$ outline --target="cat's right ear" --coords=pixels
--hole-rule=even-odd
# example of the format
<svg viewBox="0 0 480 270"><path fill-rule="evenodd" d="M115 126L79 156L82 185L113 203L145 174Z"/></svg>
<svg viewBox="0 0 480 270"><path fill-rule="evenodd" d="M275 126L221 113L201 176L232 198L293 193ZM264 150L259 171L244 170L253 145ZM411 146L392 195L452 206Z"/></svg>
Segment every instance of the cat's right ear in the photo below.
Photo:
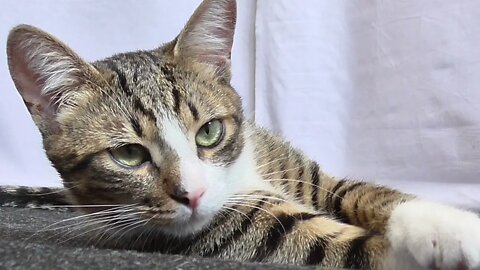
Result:
<svg viewBox="0 0 480 270"><path fill-rule="evenodd" d="M57 127L57 113L62 106L70 106L74 105L74 98L76 90L87 80L97 72L92 66L84 61L64 44L52 36L41 30L32 26L26 25L20 25L11 30L7 42L7 54L10 73L17 89L21 95L37 126L47 128L51 131Z"/></svg>
<svg viewBox="0 0 480 270"><path fill-rule="evenodd" d="M193 14L176 40L174 50L174 57L191 60L201 63L213 68L217 76L230 80L231 53L236 22L236 0L204 0Z"/></svg>

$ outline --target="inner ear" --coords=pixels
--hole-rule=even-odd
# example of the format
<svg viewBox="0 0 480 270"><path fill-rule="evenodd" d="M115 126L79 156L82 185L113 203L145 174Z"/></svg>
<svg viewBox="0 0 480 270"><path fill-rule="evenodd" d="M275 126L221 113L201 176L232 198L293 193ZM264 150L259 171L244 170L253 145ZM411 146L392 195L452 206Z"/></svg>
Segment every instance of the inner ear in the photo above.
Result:
<svg viewBox="0 0 480 270"><path fill-rule="evenodd" d="M22 97L27 108L31 113L35 111L40 112L45 111L51 118L56 110L55 106L55 102L51 102L53 98L52 94L42 93L45 83L45 79L37 72L28 66L28 53L24 51L19 47L21 46L8 46L8 60L11 74L15 85Z"/></svg>
<svg viewBox="0 0 480 270"><path fill-rule="evenodd" d="M175 45L174 52L175 57L189 59L212 66L217 70L217 75L230 77L230 63L236 19L236 0L204 0L196 10L178 37Z"/></svg>
<svg viewBox="0 0 480 270"><path fill-rule="evenodd" d="M16 27L10 32L7 42L7 51L9 70L16 87L31 114L36 116L34 119L38 125L37 119L50 124L53 124L60 106L74 104L74 98L79 87L87 80L91 80L95 73L95 69L89 64L84 61L63 43L40 29L26 25L21 25Z"/></svg>

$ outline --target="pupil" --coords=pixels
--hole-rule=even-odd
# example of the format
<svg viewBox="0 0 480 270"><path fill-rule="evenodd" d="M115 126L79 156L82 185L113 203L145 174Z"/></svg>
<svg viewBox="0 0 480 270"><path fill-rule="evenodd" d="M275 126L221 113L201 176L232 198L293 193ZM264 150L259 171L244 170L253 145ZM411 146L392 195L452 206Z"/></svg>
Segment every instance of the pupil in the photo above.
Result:
<svg viewBox="0 0 480 270"><path fill-rule="evenodd" d="M205 130L205 132L208 136L210 132L210 128L211 122L210 122L206 125Z"/></svg>

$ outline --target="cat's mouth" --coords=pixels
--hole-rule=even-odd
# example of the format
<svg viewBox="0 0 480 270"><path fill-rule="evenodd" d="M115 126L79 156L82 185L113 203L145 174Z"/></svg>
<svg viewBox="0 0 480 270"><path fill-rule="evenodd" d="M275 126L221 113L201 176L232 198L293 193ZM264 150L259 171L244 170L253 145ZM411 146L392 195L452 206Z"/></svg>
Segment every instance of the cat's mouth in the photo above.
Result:
<svg viewBox="0 0 480 270"><path fill-rule="evenodd" d="M204 221L212 218L212 216L204 211L202 208L193 208L195 209L188 208L181 206L177 211L177 218L174 220L179 223L189 223L202 222Z"/></svg>
<svg viewBox="0 0 480 270"><path fill-rule="evenodd" d="M180 206L174 210L162 210L149 208L148 210L144 208L144 212L140 217L145 221L145 225L152 226L168 234L171 234L177 236L182 236L197 232L201 230L209 224L214 219L214 215L210 211L206 211L200 207L193 209L184 206Z"/></svg>
<svg viewBox="0 0 480 270"><path fill-rule="evenodd" d="M193 209L191 214L187 222L192 223L206 223L213 218L212 216L200 213L197 209Z"/></svg>

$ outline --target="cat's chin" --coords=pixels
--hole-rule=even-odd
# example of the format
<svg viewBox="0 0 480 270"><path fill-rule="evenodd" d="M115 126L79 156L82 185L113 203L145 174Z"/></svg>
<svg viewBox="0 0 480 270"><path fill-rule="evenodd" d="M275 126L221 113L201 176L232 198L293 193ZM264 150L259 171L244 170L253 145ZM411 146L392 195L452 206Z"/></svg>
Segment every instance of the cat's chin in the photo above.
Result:
<svg viewBox="0 0 480 270"><path fill-rule="evenodd" d="M173 236L182 237L192 235L201 231L209 225L213 220L215 215L212 213L207 213L203 211L186 211L178 216L178 217L173 220L173 222L167 225L163 225L160 229L165 233Z"/></svg>
<svg viewBox="0 0 480 270"><path fill-rule="evenodd" d="M192 219L186 222L176 222L166 226L162 226L161 231L172 236L183 237L195 234L201 231L211 222L212 218L192 218Z"/></svg>

